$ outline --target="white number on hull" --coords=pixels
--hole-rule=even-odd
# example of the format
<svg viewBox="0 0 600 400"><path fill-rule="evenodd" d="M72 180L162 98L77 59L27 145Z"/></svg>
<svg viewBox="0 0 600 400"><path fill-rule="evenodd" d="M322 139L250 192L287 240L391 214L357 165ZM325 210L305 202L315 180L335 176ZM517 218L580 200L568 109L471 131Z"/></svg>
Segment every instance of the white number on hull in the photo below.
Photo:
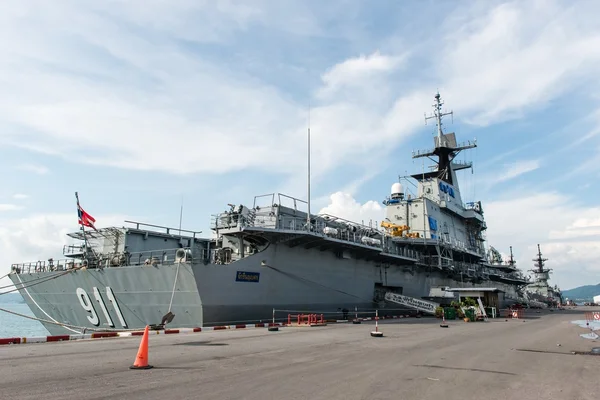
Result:
<svg viewBox="0 0 600 400"><path fill-rule="evenodd" d="M91 300L86 292L81 288L77 288L76 292L79 300L84 310L89 312L92 316L88 315L87 318L92 325L99 326L99 319L97 314L95 310L92 305Z"/></svg>
<svg viewBox="0 0 600 400"><path fill-rule="evenodd" d="M91 324L99 327L100 320L92 304L92 302L89 296L85 290L81 288L77 288L76 291L78 299L84 310L90 313L87 317ZM127 328L127 324L124 319L123 315L117 302L112 288L106 286L106 293L109 300L112 305L123 328ZM97 287L93 287L94 296L101 308L108 325L114 328L114 324L105 303Z"/></svg>
<svg viewBox="0 0 600 400"><path fill-rule="evenodd" d="M114 327L114 324L109 314L105 304L103 300L97 287L93 287L93 290L94 296L99 304L110 327Z"/></svg>
<svg viewBox="0 0 600 400"><path fill-rule="evenodd" d="M115 311L116 311L118 319L123 327L123 328L127 328L127 324L122 314L113 291L108 285L106 288L106 292L110 302L112 303Z"/></svg>

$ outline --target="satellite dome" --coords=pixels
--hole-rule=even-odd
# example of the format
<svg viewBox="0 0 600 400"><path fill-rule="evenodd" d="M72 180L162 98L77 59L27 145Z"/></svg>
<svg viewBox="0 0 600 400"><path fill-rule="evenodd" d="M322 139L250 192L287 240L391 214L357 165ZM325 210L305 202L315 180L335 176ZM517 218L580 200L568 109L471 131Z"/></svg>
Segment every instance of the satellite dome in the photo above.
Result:
<svg viewBox="0 0 600 400"><path fill-rule="evenodd" d="M397 182L398 183L394 183L391 188L391 194L393 195L398 194L402 194L403 192L403 188L401 184Z"/></svg>

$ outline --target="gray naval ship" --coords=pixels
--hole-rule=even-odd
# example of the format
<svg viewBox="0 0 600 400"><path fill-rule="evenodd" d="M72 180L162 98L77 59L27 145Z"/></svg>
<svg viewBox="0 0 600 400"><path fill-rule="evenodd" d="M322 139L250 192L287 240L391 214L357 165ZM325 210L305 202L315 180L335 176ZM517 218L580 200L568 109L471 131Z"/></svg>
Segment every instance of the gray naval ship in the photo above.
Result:
<svg viewBox="0 0 600 400"><path fill-rule="evenodd" d="M533 281L525 288L525 297L528 301L530 306L542 308L553 307L557 307L564 303L562 293L558 285L551 286L549 282L552 269L545 268L545 263L548 259L542 257L540 246L539 244L537 245L538 251L537 257L533 259L534 263L534 268L528 271L533 273L534 277Z"/></svg>
<svg viewBox="0 0 600 400"><path fill-rule="evenodd" d="M442 126L442 104L439 93L435 97L433 117L437 125L433 149L412 154L414 158L437 158L436 165L428 172L400 178L392 187L391 195L383 201L386 211L383 220L366 225L327 214L311 215L309 202L281 194L256 196L251 206L229 204L229 209L212 217L211 228L215 237L202 237L196 232L128 221L121 227L81 230L67 235L78 241L63 248L64 259L12 265L10 278L36 316L52 334L80 333L83 328L114 330L139 329L149 325L153 327L196 327L271 320L275 308L279 319L287 318L288 312L334 313L341 309L375 310L392 315L399 305L388 301L390 293L401 294L411 307L448 296L447 288L485 287L504 291L499 309L523 300L523 289L529 282L512 263L505 263L495 249L486 249L484 211L481 202L463 204L456 172L471 167L471 163L459 163L453 160L459 152L476 147L476 141L458 144L454 133L443 133ZM403 180L414 183L416 194L402 187Z"/></svg>

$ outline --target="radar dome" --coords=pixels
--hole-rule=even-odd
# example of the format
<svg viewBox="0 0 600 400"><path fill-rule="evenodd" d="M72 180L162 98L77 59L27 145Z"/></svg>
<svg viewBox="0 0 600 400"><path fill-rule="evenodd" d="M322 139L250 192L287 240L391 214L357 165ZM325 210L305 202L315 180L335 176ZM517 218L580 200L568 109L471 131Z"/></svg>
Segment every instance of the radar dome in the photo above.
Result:
<svg viewBox="0 0 600 400"><path fill-rule="evenodd" d="M402 194L403 192L403 188L401 184L399 183L394 183L391 188L391 194L393 195L398 194Z"/></svg>

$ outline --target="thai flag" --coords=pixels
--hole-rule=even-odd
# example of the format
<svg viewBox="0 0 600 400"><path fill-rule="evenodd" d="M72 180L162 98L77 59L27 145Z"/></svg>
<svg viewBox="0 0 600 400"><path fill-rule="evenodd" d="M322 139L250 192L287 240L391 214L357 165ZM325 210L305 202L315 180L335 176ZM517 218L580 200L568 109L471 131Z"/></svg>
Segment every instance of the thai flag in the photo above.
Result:
<svg viewBox="0 0 600 400"><path fill-rule="evenodd" d="M79 221L78 221L80 225L90 227L97 231L97 230L94 225L95 221L95 219L85 211L83 210L79 204L78 205L78 215Z"/></svg>

